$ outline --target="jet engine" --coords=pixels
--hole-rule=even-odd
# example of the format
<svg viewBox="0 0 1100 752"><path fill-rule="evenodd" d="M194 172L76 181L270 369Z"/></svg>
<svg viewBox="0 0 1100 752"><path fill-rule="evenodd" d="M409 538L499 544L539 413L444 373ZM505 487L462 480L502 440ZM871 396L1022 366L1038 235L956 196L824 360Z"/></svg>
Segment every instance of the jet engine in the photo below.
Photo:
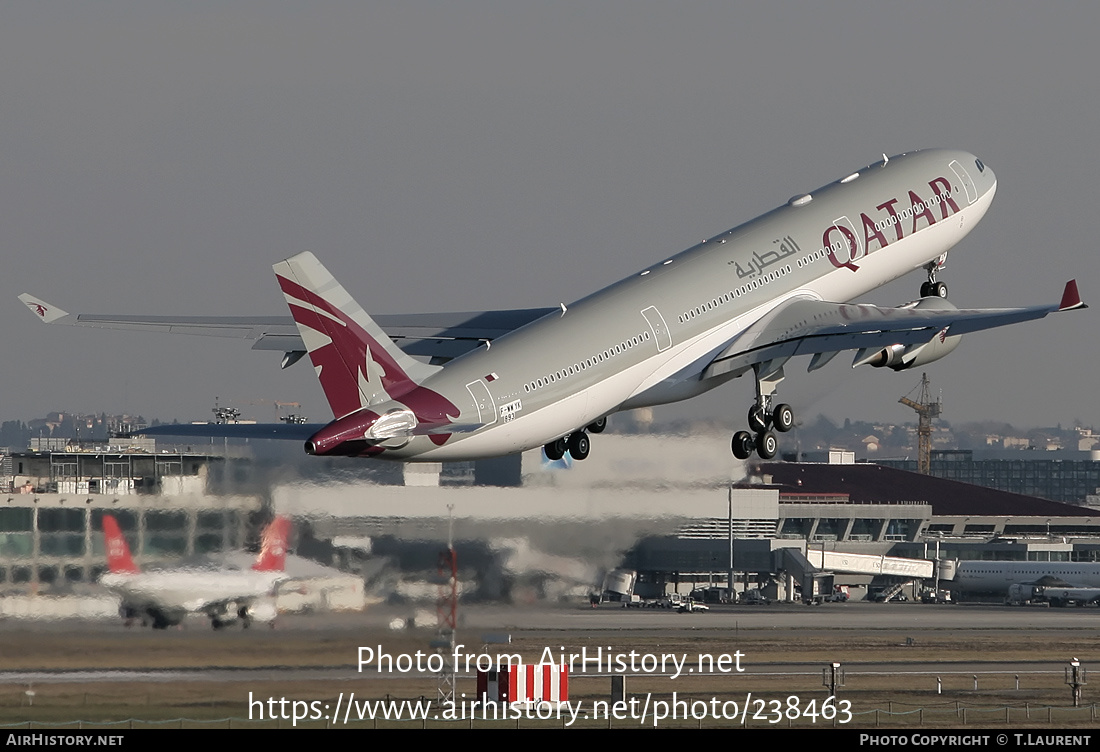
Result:
<svg viewBox="0 0 1100 752"><path fill-rule="evenodd" d="M897 344L875 350L866 349L858 352L853 363L853 367L867 364L877 368L886 367L899 371L925 365L944 357L955 349L961 340L961 335L948 336L949 327L945 327L934 335L928 342L906 345ZM926 297L914 303L905 304L904 308L939 310L958 310L955 306L942 298Z"/></svg>

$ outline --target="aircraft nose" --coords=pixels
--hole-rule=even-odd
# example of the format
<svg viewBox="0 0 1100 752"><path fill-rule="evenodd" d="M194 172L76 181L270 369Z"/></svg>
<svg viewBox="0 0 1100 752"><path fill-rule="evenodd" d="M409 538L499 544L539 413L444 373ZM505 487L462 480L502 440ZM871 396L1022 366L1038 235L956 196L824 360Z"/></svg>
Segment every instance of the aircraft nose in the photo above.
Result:
<svg viewBox="0 0 1100 752"><path fill-rule="evenodd" d="M991 168L979 157L974 157L974 163L981 181L985 183L987 189L995 193L997 185L997 179L995 174Z"/></svg>

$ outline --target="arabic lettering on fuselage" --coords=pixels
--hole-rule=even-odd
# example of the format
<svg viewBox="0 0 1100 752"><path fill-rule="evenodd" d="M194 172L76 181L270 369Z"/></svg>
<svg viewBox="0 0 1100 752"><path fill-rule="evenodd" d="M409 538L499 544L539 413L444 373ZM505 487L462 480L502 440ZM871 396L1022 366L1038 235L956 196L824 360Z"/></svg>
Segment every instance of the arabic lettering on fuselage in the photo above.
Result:
<svg viewBox="0 0 1100 752"><path fill-rule="evenodd" d="M866 213L860 213L864 237L861 245L853 227L838 220L824 230L822 238L823 246L816 254L826 256L836 268L847 268L854 272L860 268L854 262L874 251L885 248L892 242L897 242L923 228L917 226L923 218L927 228L961 210L952 197L950 181L942 176L931 180L928 184L932 192L931 198L924 199L910 189L907 193L911 206L899 212L895 205L902 199L892 198L874 207L879 212L884 212L888 215L877 222ZM908 233L903 232L903 223L911 218L912 222ZM894 239L889 241L883 231L894 229ZM940 217L937 221L933 209L940 207ZM878 243L878 248L872 248L872 243Z"/></svg>
<svg viewBox="0 0 1100 752"><path fill-rule="evenodd" d="M774 247L762 253L754 252L748 262L748 268L744 270L739 262L735 262L735 268L738 278L752 277L762 273L768 266L777 263L790 256L801 252L800 248L791 236L786 236L772 241Z"/></svg>

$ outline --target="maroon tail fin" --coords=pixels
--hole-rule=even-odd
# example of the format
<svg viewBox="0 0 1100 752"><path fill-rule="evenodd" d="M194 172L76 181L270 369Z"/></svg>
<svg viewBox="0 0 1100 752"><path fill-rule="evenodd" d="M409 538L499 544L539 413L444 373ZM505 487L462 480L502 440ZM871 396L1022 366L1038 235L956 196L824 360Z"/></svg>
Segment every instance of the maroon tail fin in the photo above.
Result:
<svg viewBox="0 0 1100 752"><path fill-rule="evenodd" d="M394 343L311 253L305 252L273 265L279 283L335 417L340 418L364 407L397 398L414 389L438 368L417 361L404 353Z"/></svg>

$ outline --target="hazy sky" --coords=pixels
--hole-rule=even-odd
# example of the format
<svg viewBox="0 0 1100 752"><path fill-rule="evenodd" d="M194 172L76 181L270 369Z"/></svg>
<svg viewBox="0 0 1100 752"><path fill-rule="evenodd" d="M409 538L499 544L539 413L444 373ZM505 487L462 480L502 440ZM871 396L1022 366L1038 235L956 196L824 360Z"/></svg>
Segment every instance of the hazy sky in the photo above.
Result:
<svg viewBox="0 0 1100 752"><path fill-rule="evenodd" d="M1077 276L1084 299L1100 308L1100 267L1092 234L1100 99L1100 5L1093 3L792 3L499 2L423 3L143 2L6 2L0 8L0 195L4 329L0 417L27 419L53 409L136 413L184 420L208 417L216 395L260 419L273 418L272 401L300 401L312 420L328 419L328 409L308 363L280 372L276 353L251 352L246 341L44 327L15 298L28 291L73 312L172 314L285 315L270 264L306 249L314 251L370 313L556 305L570 301L889 154L929 147L960 147L977 153L1000 177L998 196L983 223L952 253L944 278L960 307L1057 303L1064 281ZM995 418L1030 426L1075 420L1100 425L1100 405L1094 399L1096 308L966 338L955 354L926 368L952 422ZM921 374L850 368L846 355L811 376L795 362L779 394L803 413L904 422L914 415L895 401L915 386ZM751 380L742 379L698 400L667 408L661 416L721 416L740 428L752 394ZM897 305L915 297L922 277L915 273L868 297L867 302Z"/></svg>

